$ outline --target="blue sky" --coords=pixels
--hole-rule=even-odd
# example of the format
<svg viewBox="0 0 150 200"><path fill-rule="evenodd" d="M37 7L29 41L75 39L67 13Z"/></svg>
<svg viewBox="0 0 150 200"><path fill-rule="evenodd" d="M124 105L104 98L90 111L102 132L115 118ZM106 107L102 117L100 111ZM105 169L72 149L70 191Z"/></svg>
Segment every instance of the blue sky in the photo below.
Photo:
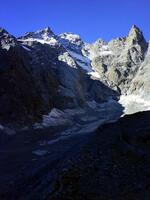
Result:
<svg viewBox="0 0 150 200"><path fill-rule="evenodd" d="M132 25L135 24L143 31L146 38L148 41L150 38L150 0L73 0L9 0L1 1L0 22L0 26L8 30L12 35L18 36L25 33L25 32L37 30L44 27L50 26L53 31L57 34L64 32L71 32L79 34L83 39L88 42L92 42L99 38L102 38L108 41L113 38L118 37L125 36L128 32Z"/></svg>

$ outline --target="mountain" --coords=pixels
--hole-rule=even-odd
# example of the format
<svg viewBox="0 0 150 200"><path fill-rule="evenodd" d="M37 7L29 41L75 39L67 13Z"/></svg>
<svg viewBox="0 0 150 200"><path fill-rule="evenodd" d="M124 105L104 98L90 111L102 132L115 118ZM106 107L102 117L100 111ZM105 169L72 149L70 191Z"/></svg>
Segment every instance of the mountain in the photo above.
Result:
<svg viewBox="0 0 150 200"><path fill-rule="evenodd" d="M49 27L33 32L29 32L17 39L1 27L0 32L0 164L0 200L29 200L34 199L47 200L80 199L84 200L115 199L140 199L144 200L149 199L149 195L150 143L150 127L149 122L150 112L138 112L150 110L150 44L144 38L142 31L134 25L126 37L114 39L108 42L100 39L91 44L85 43L80 36L72 33L63 33L57 36Z"/></svg>
<svg viewBox="0 0 150 200"><path fill-rule="evenodd" d="M148 100L149 66L149 55L148 44L139 28L134 25L129 32L128 37L114 39L107 43L101 39L92 44L85 43L79 36L71 33L65 33L58 35L54 34L52 30L48 27L44 29L33 32L28 32L23 36L16 38L3 29L0 29L0 80L1 84L0 93L0 120L2 125L7 125L20 126L31 125L45 120L50 122L55 120L50 117L56 112L60 117L60 112L67 109L82 109L86 112L89 107L100 105L105 102L115 101L128 113L136 112L136 110L146 110L150 108L148 102L138 108L132 110L132 105L135 101L133 96L141 91L140 97L145 96ZM141 99L135 104L137 105L141 103Z"/></svg>

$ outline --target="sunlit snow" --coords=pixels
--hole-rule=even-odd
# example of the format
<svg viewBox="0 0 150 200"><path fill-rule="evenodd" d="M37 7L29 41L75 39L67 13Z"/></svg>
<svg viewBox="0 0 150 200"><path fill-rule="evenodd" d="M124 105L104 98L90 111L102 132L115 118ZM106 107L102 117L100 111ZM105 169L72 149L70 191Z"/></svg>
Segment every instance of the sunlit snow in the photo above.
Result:
<svg viewBox="0 0 150 200"><path fill-rule="evenodd" d="M19 41L24 42L31 42L36 41L42 44L48 44L52 46L56 46L54 45L58 44L58 41L54 38L52 37L45 40L45 39L32 38L24 39L19 39Z"/></svg>
<svg viewBox="0 0 150 200"><path fill-rule="evenodd" d="M132 95L122 95L120 98L119 102L124 108L124 113L126 114L128 114L137 113L135 112L150 110L150 101L145 99L141 96L140 95L136 95L130 94Z"/></svg>

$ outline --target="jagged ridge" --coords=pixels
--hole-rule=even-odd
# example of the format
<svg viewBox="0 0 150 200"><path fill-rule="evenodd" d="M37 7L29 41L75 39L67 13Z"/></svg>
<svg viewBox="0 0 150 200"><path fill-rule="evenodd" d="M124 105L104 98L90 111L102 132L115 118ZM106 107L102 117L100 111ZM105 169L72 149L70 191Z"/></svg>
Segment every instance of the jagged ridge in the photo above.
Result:
<svg viewBox="0 0 150 200"><path fill-rule="evenodd" d="M77 35L69 33L65 33L60 35L55 35L49 27L35 32L30 32L17 39L13 36L3 29L0 29L0 43L1 83L2 87L0 92L1 96L0 101L1 109L1 121L6 123L7 120L11 122L14 121L30 122L38 121L43 114L48 114L52 108L64 109L69 108L85 107L88 103L93 101L99 103L106 101L111 98L115 99L121 94L123 98L127 95L133 95L138 93L138 91L142 91L143 85L147 85L149 78L146 76L147 83L145 83L145 75L149 70L149 53L147 53L148 45L140 29L134 25L131 29L127 37L114 39L107 43L101 39L92 44L84 43L81 38ZM149 91L149 86L144 86L144 92L146 95ZM120 103L127 106L123 99ZM149 104L147 106L140 109L149 109Z"/></svg>

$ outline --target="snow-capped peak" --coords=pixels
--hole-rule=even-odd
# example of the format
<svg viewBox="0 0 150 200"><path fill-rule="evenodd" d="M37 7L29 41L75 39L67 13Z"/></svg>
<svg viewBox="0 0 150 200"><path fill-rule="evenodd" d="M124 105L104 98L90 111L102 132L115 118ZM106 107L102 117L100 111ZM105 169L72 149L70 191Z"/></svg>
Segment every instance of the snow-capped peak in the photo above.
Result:
<svg viewBox="0 0 150 200"><path fill-rule="evenodd" d="M49 27L45 27L47 28L43 29L33 32L29 32L27 33L22 37L17 40L27 42L36 41L43 44L48 44L52 46L54 46L58 44L57 37L52 31Z"/></svg>
<svg viewBox="0 0 150 200"><path fill-rule="evenodd" d="M33 37L39 37L40 38L47 39L53 36L54 36L54 34L50 28L51 27L47 27L44 29L39 30L34 33L36 35Z"/></svg>
<svg viewBox="0 0 150 200"><path fill-rule="evenodd" d="M80 37L81 36L71 33L63 33L59 35L59 37L61 41L61 42L68 43L68 42L79 46L83 44L83 42Z"/></svg>
<svg viewBox="0 0 150 200"><path fill-rule="evenodd" d="M50 28L51 27L46 27L46 28L39 30L38 30L34 32L27 32L22 38L26 39L29 38L44 39L46 39L52 36L54 36L54 34Z"/></svg>

